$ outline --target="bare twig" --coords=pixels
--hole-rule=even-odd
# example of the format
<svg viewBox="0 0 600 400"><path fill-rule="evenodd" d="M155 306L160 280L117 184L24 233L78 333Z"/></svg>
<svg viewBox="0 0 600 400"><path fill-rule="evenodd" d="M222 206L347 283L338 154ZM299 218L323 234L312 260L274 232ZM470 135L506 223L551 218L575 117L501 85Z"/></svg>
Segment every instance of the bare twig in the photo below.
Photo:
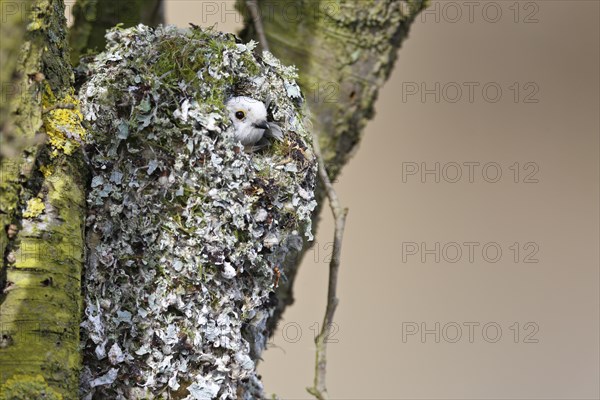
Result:
<svg viewBox="0 0 600 400"><path fill-rule="evenodd" d="M257 35L263 51L269 51L269 47L264 30L260 13L260 11L257 0L245 0L250 13Z"/></svg>
<svg viewBox="0 0 600 400"><path fill-rule="evenodd" d="M338 303L338 299L336 295L338 275L340 264L341 248L348 209L342 208L335 190L329 178L324 162L318 139L314 134L313 141L313 145L319 166L319 175L325 189L335 221L335 227L333 253L329 266L329 276L327 302L326 310L319 335L315 338L316 350L316 357L315 374L313 387L307 388L308 392L320 400L327 399L326 378L326 360L327 340L333 321L334 314Z"/></svg>

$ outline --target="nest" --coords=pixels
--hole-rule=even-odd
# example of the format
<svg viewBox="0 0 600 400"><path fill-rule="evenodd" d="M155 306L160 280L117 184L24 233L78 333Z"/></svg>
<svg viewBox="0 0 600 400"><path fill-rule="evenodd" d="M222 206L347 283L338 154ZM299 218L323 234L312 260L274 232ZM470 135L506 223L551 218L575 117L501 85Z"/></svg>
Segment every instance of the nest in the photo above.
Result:
<svg viewBox="0 0 600 400"><path fill-rule="evenodd" d="M255 358L266 343L265 321L270 316L275 281L274 270L311 235L311 214L316 205L314 198L316 167L306 115L294 68L282 66L269 52L257 57L253 52L255 43L242 44L232 35L194 27L184 30L169 26L154 29L141 25L128 29L112 29L107 35L107 49L85 65L87 79L79 91L82 112L90 134L86 149L93 174L88 196L87 241L88 256L84 280L85 312L82 328L85 367L82 376L82 396L104 398L184 398L188 399L262 397L262 386L255 372ZM245 95L268 103L269 120L281 126L285 139L254 153L245 152L234 136L224 103L230 96Z"/></svg>

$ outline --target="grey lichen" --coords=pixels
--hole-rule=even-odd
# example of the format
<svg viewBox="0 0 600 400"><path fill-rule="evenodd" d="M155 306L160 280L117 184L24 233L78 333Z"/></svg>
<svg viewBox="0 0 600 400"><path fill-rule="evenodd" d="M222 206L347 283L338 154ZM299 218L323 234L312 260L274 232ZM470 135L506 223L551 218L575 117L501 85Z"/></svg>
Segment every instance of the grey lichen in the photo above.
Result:
<svg viewBox="0 0 600 400"><path fill-rule="evenodd" d="M316 205L314 198L316 164L294 67L285 67L268 52L259 57L253 54L254 43L242 44L232 35L194 28L183 30L167 26L154 29L141 25L128 29L113 29L107 34L108 48L87 65L88 79L79 92L83 114L92 135L87 147L93 174L88 201L87 239L88 257L84 281L85 313L82 328L85 367L82 376L82 397L132 399L144 398L227 399L262 397L262 385L255 372L255 362L266 343L266 320L273 310L274 269L299 250L305 236L311 237L311 214ZM269 117L284 130L284 141L249 154L235 141L223 102L232 95L245 95L269 103Z"/></svg>

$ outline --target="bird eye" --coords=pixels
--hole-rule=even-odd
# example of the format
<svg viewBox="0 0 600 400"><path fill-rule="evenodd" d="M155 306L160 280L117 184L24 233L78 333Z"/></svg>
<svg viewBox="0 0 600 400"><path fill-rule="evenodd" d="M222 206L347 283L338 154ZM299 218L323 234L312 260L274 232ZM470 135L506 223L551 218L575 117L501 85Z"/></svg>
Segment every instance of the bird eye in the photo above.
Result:
<svg viewBox="0 0 600 400"><path fill-rule="evenodd" d="M238 111L235 113L235 117L240 120L244 119L245 115L246 114L242 111Z"/></svg>

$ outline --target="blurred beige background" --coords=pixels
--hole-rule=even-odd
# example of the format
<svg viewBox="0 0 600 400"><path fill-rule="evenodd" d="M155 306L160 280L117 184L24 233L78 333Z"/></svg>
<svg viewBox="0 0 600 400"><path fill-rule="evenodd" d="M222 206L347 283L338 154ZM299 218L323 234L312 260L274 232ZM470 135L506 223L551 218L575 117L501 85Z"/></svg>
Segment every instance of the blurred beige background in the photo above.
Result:
<svg viewBox="0 0 600 400"><path fill-rule="evenodd" d="M376 105L377 116L369 124L359 151L336 184L343 203L350 208L343 251L337 320L338 328L329 347L328 388L333 399L599 399L599 46L600 5L597 1L433 2L429 10L418 19L399 54L399 60ZM301 267L296 286L296 303L290 308L260 366L267 391L289 400L311 398L304 389L313 382L315 322L321 322L325 305L328 256L331 252L332 222L327 212L316 237L317 243ZM167 0L167 22L184 27L190 22L232 32L242 25L231 1Z"/></svg>

